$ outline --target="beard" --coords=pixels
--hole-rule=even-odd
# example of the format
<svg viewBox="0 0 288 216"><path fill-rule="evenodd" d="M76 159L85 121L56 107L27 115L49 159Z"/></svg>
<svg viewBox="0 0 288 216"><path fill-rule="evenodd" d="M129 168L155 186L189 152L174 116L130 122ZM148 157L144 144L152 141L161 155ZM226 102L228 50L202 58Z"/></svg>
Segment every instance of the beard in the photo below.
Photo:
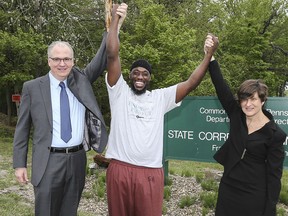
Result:
<svg viewBox="0 0 288 216"><path fill-rule="evenodd" d="M131 80L130 85L131 88L134 93L134 94L139 95L144 94L148 88L149 86L150 85L146 83L146 84L143 89L139 90L135 88L133 81L134 80Z"/></svg>

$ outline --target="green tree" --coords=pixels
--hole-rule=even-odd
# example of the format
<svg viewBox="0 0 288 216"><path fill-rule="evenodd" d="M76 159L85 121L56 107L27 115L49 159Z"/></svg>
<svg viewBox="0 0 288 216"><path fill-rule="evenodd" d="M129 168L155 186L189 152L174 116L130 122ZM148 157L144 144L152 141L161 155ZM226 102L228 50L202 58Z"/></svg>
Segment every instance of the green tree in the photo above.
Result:
<svg viewBox="0 0 288 216"><path fill-rule="evenodd" d="M97 50L102 38L101 36L105 26L105 15L104 0L97 1L89 0L49 0L45 1L39 0L19 0L15 1L7 0L3 0L1 7L5 20L2 24L6 31L13 33L17 31L18 28L21 28L23 32L32 32L43 35L45 44L49 44L53 41L58 40L64 40L70 42L73 46L78 61L78 65L82 67L89 62Z"/></svg>
<svg viewBox="0 0 288 216"><path fill-rule="evenodd" d="M202 38L201 54L199 56L199 51L195 49L196 43L195 34L195 29L190 28L182 16L175 19L169 15L164 5L151 3L143 6L139 3L138 7L140 8L138 16L133 18L133 28L128 27L128 31L121 35L121 47L120 51L123 69L127 73L130 66L133 61L139 58L145 58L152 64L153 76L151 87L152 88L166 87L170 85L175 84L188 78L191 72L199 62L203 53L203 48L204 38Z"/></svg>
<svg viewBox="0 0 288 216"><path fill-rule="evenodd" d="M225 0L221 1L207 0L196 1L192 0L128 0L126 1L113 1L117 3L124 2L128 4L128 15L120 33L121 47L120 53L124 73L126 77L130 66L136 58L146 58L152 63L153 73L153 81L150 88L165 87L185 80L200 62L203 55L203 43L208 32L214 33L220 40L220 45L216 56L219 61L226 80L234 91L246 78L261 78L268 84L271 96L281 95L280 88L286 80L288 68L287 59L288 42L287 35L288 29L287 0ZM90 0L49 0L45 1L35 0L1 0L0 5L0 25L2 30L12 37L20 30L24 33L31 34L32 38L42 34L43 44L46 46L55 40L66 40L73 45L77 60L76 64L80 67L84 67L94 55L101 42L101 36L105 26L105 0L94 1ZM93 86L106 120L110 119L108 98L103 75ZM191 95L216 95L209 77L207 75L201 84ZM44 65L35 70L35 65L29 64L32 68L26 73L35 77L47 72ZM6 54L1 52L1 62L6 63ZM35 52L40 51L35 47ZM41 55L45 57L42 50Z"/></svg>
<svg viewBox="0 0 288 216"><path fill-rule="evenodd" d="M48 72L46 50L48 44L55 40L64 40L71 43L75 52L77 66L82 68L92 59L100 45L105 25L104 6L104 1L81 0L73 1L50 0L46 1L34 0L19 0L15 1L7 0L0 1L0 24L3 31L1 37L1 42L3 49L1 49L2 63L6 68L1 71L2 81L2 86L6 86L1 92L7 89L5 100L0 99L2 107L7 107L9 116L11 112L11 101L10 92L20 91L24 80L35 78ZM15 73L13 70L24 72L27 77L19 76L18 72ZM25 44L30 46L24 51L20 49L20 43L23 48L26 48ZM16 83L17 79L17 90L14 90ZM11 80L5 84L4 80ZM31 63L31 58L36 62ZM15 74L13 80L11 74ZM43 64L42 57L45 59ZM12 69L8 67L13 65ZM33 42L34 39L38 40Z"/></svg>
<svg viewBox="0 0 288 216"><path fill-rule="evenodd" d="M273 96L278 95L278 91L282 81L283 76L275 71L270 70L279 62L274 62L265 57L265 53L271 53L271 44L275 39L277 40L282 35L276 35L272 33L278 28L276 24L283 15L282 7L279 1L267 0L246 0L238 1L228 0L225 5L226 17L226 24L219 36L221 41L220 56L223 72L228 81L235 90L245 79L253 78L256 79L263 79L270 88L270 95Z"/></svg>
<svg viewBox="0 0 288 216"><path fill-rule="evenodd" d="M45 67L47 59L44 54L46 48L43 44L43 38L39 35L29 33L25 33L19 30L12 35L12 34L6 32L0 31L0 69L1 67L0 76L0 88L7 93L5 93L7 108L7 112L10 120L9 120L8 124L12 123L11 122L12 107L11 102L11 95L14 93L20 93L22 86L23 82L40 75Z"/></svg>

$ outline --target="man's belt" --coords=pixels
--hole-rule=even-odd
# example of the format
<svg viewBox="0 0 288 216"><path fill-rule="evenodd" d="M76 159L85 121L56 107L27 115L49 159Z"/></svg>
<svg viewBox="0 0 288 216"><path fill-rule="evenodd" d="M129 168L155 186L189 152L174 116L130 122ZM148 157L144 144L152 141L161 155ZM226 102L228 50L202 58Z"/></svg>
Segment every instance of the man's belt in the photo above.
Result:
<svg viewBox="0 0 288 216"><path fill-rule="evenodd" d="M59 147L50 147L50 152L61 153L69 153L76 152L83 149L83 145L81 144L79 145L65 148Z"/></svg>

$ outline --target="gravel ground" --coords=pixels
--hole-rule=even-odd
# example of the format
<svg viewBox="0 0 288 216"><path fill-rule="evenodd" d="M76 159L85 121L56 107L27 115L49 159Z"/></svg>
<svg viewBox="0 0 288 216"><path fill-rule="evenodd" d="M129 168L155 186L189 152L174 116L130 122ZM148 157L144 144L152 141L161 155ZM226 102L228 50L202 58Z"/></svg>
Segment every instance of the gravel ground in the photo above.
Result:
<svg viewBox="0 0 288 216"><path fill-rule="evenodd" d="M202 207L199 200L192 206L181 209L178 205L180 198L186 195L193 196L196 194L199 196L199 194L202 190L200 185L196 183L195 177L183 177L176 175L171 175L168 177L172 180L170 201L164 201L166 206L167 210L166 216L179 216L190 215L201 216ZM106 198L106 193L103 198L99 198L95 196L84 195L89 193L93 190L93 186L96 180L96 175L91 175L86 177L86 182L81 201L80 202L79 209L92 214L96 216L108 216L108 212ZM34 197L33 188L31 184L26 184L28 185L10 187L0 191L0 195L1 195L17 191L19 195L26 198L27 200L26 204L33 205L34 203ZM205 216L212 216L214 213L210 213ZM101 168L100 173L106 171Z"/></svg>
<svg viewBox="0 0 288 216"><path fill-rule="evenodd" d="M178 205L180 198L186 195L193 196L197 195L199 198L199 195L202 190L200 184L197 184L194 177L183 177L176 175L170 175L169 177L172 181L170 201L164 201L166 206L167 210L166 216L180 216L189 215L198 216L202 216L202 208L199 200L192 206L181 209ZM107 204L106 203L106 198L99 200L82 198L80 204L79 209L88 210L95 213L95 215L100 216L108 216ZM91 190L93 183L95 180L93 176L87 177L86 181L86 185L83 193L87 191ZM205 216L210 216L214 215L212 212Z"/></svg>
<svg viewBox="0 0 288 216"><path fill-rule="evenodd" d="M202 191L201 185L197 183L194 177L184 177L177 175L169 175L169 179L172 180L170 201L164 201L164 206L166 206L167 212L164 216L202 216L202 208L200 200L200 194ZM106 199L106 193L103 198L98 198L95 196L90 196L85 194L91 194L91 191L95 190L93 186L96 180L96 175L86 176L86 182L81 201L80 200L79 210L81 210L96 216L108 216L108 213ZM33 206L34 202L33 186L30 184L22 186L14 186L0 191L0 195L8 193L17 191L18 194L26 198L29 201L25 203ZM186 195L197 197L196 203L191 206L181 209L179 206L180 198ZM221 173L213 171L217 179L221 176ZM288 207L283 205L281 206L286 210L286 215L288 215ZM205 216L213 216L214 214L212 210ZM105 169L101 169L100 172L105 172ZM5 177L5 172L0 175Z"/></svg>

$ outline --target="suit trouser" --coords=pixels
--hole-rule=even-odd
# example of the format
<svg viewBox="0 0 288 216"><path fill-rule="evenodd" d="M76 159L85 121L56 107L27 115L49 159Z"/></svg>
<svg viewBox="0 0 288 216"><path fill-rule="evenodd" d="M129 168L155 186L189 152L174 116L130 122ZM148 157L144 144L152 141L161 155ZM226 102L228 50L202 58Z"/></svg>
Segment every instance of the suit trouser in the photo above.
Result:
<svg viewBox="0 0 288 216"><path fill-rule="evenodd" d="M109 216L162 216L162 210L164 186L164 175L163 168L151 168L132 165L127 163L115 160L112 159L109 165L106 173L107 183L107 192Z"/></svg>
<svg viewBox="0 0 288 216"><path fill-rule="evenodd" d="M35 216L77 216L77 210L85 183L86 167L87 160L86 159L86 153L83 149L73 153L50 153L48 164L46 170L42 179L38 186L34 187L35 201Z"/></svg>

